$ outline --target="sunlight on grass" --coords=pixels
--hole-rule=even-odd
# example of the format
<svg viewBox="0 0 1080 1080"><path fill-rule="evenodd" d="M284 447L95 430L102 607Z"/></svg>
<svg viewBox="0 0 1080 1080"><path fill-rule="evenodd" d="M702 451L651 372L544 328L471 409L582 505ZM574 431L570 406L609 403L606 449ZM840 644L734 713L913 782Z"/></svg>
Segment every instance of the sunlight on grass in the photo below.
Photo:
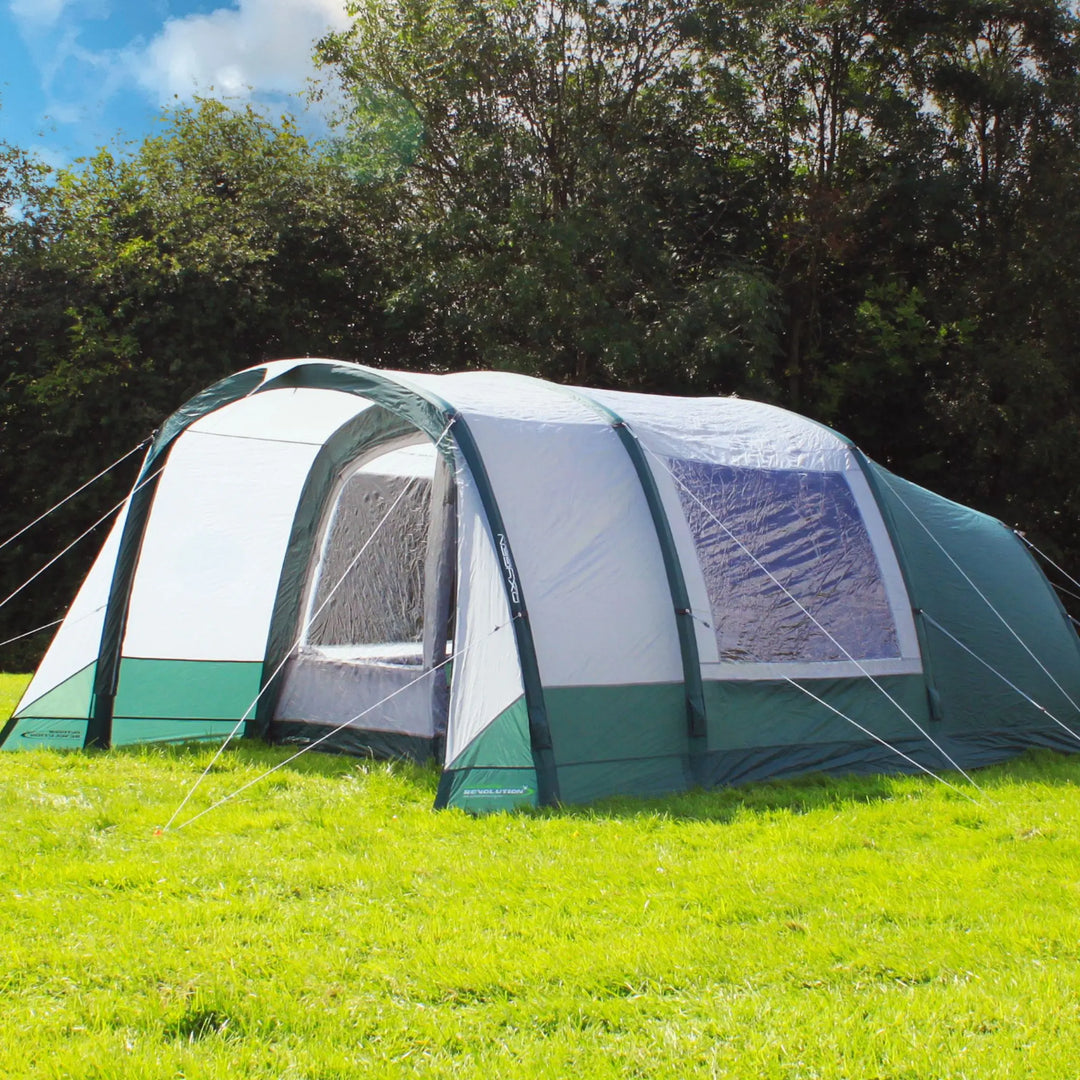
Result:
<svg viewBox="0 0 1080 1080"><path fill-rule="evenodd" d="M31 677L30 675L0 673L0 724L7 720L14 710Z"/></svg>
<svg viewBox="0 0 1080 1080"><path fill-rule="evenodd" d="M313 1078L425 1076L907 1078L1038 1076L1074 1080L1080 1065L1079 760L1037 753L978 776L985 793L977 805L923 777L817 778L659 800L615 800L593 807L479 818L430 810L437 778L432 770L309 753L185 828L159 831L210 761L212 747L137 748L101 753L32 752L0 756L0 887L5 1023L0 1026L0 1056L7 1079L47 1076ZM286 751L244 743L226 753L179 817L180 823L285 758Z"/></svg>

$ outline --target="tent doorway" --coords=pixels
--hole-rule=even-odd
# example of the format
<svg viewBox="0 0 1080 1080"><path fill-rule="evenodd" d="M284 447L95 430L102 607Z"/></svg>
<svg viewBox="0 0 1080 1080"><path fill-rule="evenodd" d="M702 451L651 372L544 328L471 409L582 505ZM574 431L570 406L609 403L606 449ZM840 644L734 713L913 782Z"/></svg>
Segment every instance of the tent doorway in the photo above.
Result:
<svg viewBox="0 0 1080 1080"><path fill-rule="evenodd" d="M455 487L451 467L430 441L419 433L374 447L340 472L323 512L307 569L296 650L286 663L270 731L273 740L306 743L321 739L324 748L388 756L442 757L449 705L449 657L453 647L456 536Z"/></svg>

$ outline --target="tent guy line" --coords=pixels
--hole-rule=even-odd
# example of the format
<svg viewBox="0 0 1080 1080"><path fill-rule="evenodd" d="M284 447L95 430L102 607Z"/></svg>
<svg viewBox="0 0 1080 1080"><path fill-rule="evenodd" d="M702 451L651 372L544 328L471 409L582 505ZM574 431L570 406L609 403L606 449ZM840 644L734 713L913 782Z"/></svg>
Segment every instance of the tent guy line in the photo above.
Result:
<svg viewBox="0 0 1080 1080"><path fill-rule="evenodd" d="M1054 589L1060 593L1073 599L1080 600L1080 594L1072 590L1068 589L1056 582L1052 582Z"/></svg>
<svg viewBox="0 0 1080 1080"><path fill-rule="evenodd" d="M936 546L1017 642L1043 672L1076 711L1080 713L1080 707L1017 632L947 550L925 523L914 512L892 484L886 479L887 483L897 500L919 525Z"/></svg>
<svg viewBox="0 0 1080 1080"><path fill-rule="evenodd" d="M1080 582L1057 563L1030 541L1024 532L1018 529L1013 529L1014 534L1037 555L1065 577L1072 584L1080 590ZM1069 595L1076 596L1077 595L1069 592Z"/></svg>
<svg viewBox="0 0 1080 1080"><path fill-rule="evenodd" d="M8 639L0 642L0 648L32 636L44 630L60 625L64 619L64 615L58 618L28 631L26 631Z"/></svg>
<svg viewBox="0 0 1080 1080"><path fill-rule="evenodd" d="M1059 719L1045 707L1020 688L937 621L928 612L922 611L923 617L933 626L1028 702L1069 734L1080 743L1080 735L1066 724Z"/></svg>
<svg viewBox="0 0 1080 1080"><path fill-rule="evenodd" d="M19 594L53 565L61 559L79 543L93 532L102 524L125 505L132 496L143 486L159 474L164 466L160 466L158 470L146 477L127 495L107 511L56 555L41 567L5 598L0 601L0 607L4 606Z"/></svg>
<svg viewBox="0 0 1080 1080"><path fill-rule="evenodd" d="M806 695L814 701L856 728L927 775L943 784L978 806L985 805L979 800L972 796L969 792L950 782L917 760L908 755L872 731L816 695L806 687L790 677L785 677L785 681ZM977 788L982 795L986 793Z"/></svg>
<svg viewBox="0 0 1080 1080"><path fill-rule="evenodd" d="M338 724L291 755L178 825L172 831L178 831L219 807L334 736L429 676L430 672L440 670L454 661L461 659L473 648L512 625L514 621L525 617L525 613L519 613L510 617L508 621L491 629L487 634L473 641L408 682L367 707L360 713ZM169 831L172 823L190 797L190 793L177 809L161 831ZM213 760L220 756L220 748ZM205 771L199 780L206 776Z"/></svg>
<svg viewBox="0 0 1080 1080"><path fill-rule="evenodd" d="M75 489L50 508L2 542L0 542L0 549L5 547L51 515L55 511L117 467L148 444L153 436L149 436L94 476Z"/></svg>

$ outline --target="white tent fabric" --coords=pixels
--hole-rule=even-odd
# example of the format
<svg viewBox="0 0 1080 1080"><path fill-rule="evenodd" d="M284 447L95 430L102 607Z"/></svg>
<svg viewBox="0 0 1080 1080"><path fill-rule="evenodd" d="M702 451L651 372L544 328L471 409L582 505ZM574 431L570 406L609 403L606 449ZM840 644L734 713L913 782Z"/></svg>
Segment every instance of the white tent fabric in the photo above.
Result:
<svg viewBox="0 0 1080 1080"><path fill-rule="evenodd" d="M123 653L125 657L262 661L278 576L298 496L318 446L305 442L280 442L249 438L233 439L192 429L180 437L170 456L170 466L161 477L144 538L130 606Z"/></svg>
<svg viewBox="0 0 1080 1080"><path fill-rule="evenodd" d="M853 467L849 457L847 441L828 428L777 407L735 398L698 398L664 397L606 390L582 390L620 415L655 454L667 457L678 457L751 468L841 471Z"/></svg>
<svg viewBox="0 0 1080 1080"><path fill-rule="evenodd" d="M190 426L189 431L208 433L237 438L261 439L276 442L307 443L320 448L331 433L348 420L369 407L370 403L360 398L331 391L303 388L280 388L271 393L252 394L202 416Z"/></svg>
<svg viewBox="0 0 1080 1080"><path fill-rule="evenodd" d="M113 526L98 556L73 601L47 652L36 671L19 705L19 711L25 711L52 689L59 686L94 664L97 658L113 572L127 511L126 504Z"/></svg>
<svg viewBox="0 0 1080 1080"><path fill-rule="evenodd" d="M335 429L369 405L362 400L324 390L287 389L243 398L200 418L178 438L159 483L143 543L127 621L124 655L132 657L262 661L281 563L298 497L316 453Z"/></svg>
<svg viewBox="0 0 1080 1080"><path fill-rule="evenodd" d="M459 521L458 542L458 607L454 638L456 659L451 686L450 717L447 733L446 762L453 762L488 726L522 697L524 690L520 661L506 593L502 585L503 571L476 486L463 462L457 461Z"/></svg>

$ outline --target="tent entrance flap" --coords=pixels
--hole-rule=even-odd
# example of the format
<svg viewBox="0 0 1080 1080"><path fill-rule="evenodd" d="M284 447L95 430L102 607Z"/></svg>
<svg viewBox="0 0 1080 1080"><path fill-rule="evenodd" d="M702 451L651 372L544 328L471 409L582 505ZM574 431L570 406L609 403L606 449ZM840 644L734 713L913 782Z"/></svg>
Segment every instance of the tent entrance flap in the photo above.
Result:
<svg viewBox="0 0 1080 1080"><path fill-rule="evenodd" d="M453 646L449 627L454 604L455 488L450 465L420 432L378 445L341 471L327 501L307 569L297 648L285 665L271 729L273 738L301 743L323 738L329 729L342 728L320 745L330 749L423 757L438 753L446 728L449 700L446 660Z"/></svg>

